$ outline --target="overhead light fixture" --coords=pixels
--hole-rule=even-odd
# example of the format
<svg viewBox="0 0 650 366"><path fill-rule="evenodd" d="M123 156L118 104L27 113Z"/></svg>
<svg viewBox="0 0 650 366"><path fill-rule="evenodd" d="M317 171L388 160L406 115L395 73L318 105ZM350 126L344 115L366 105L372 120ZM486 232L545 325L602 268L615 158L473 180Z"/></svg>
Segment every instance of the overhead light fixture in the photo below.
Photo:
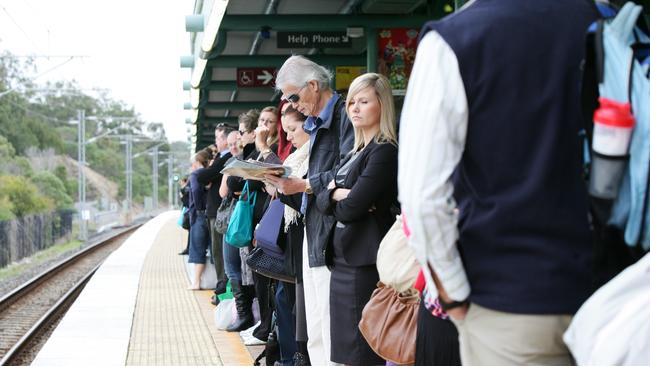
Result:
<svg viewBox="0 0 650 366"><path fill-rule="evenodd" d="M180 64L181 68L193 68L195 65L195 61L194 56L181 56L180 59Z"/></svg>
<svg viewBox="0 0 650 366"><path fill-rule="evenodd" d="M207 64L207 60L202 58L198 58L196 61L195 66L192 72L191 82L191 86L194 88L198 88L201 81L202 76Z"/></svg>
<svg viewBox="0 0 650 366"><path fill-rule="evenodd" d="M193 109L197 109L199 107L200 97L200 89L192 88L190 91L190 99L191 105Z"/></svg>
<svg viewBox="0 0 650 366"><path fill-rule="evenodd" d="M229 0L216 0L213 4L206 28L204 34L201 47L202 51L207 54L211 51L214 45L220 26L222 20L229 2Z"/></svg>
<svg viewBox="0 0 650 366"><path fill-rule="evenodd" d="M364 28L362 27L347 27L346 32L347 36L351 38L360 38L364 36Z"/></svg>
<svg viewBox="0 0 650 366"><path fill-rule="evenodd" d="M185 20L186 30L188 32L203 32L205 28L205 22L204 20L205 18L203 14L198 14L193 15L190 15L186 16Z"/></svg>

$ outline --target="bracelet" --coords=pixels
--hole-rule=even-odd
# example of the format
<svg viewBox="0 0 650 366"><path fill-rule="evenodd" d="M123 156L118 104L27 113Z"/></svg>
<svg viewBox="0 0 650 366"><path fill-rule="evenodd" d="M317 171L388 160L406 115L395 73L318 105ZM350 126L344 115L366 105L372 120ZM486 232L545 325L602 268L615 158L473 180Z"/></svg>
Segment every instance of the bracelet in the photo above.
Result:
<svg viewBox="0 0 650 366"><path fill-rule="evenodd" d="M442 308L445 312L447 312L452 309L464 306L464 305L468 304L468 300L458 301L446 302L439 296L438 295L438 300Z"/></svg>
<svg viewBox="0 0 650 366"><path fill-rule="evenodd" d="M261 152L262 156L263 155L271 153L273 151L270 149L266 149L262 151Z"/></svg>

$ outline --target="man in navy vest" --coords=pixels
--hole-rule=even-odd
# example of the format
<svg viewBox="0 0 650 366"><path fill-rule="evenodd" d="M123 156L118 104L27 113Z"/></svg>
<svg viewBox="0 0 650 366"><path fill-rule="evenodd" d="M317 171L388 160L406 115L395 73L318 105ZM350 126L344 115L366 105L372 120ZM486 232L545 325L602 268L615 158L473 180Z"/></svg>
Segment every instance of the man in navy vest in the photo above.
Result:
<svg viewBox="0 0 650 366"><path fill-rule="evenodd" d="M400 202L412 235L409 241L424 268L429 296L437 297L458 328L463 365L569 365L573 361L561 338L573 315L591 293L591 236L588 223L587 193L581 175L581 160L579 80L585 30L597 17L595 7L588 0L477 0L444 19L426 24L423 30L403 109L400 134L399 175Z"/></svg>

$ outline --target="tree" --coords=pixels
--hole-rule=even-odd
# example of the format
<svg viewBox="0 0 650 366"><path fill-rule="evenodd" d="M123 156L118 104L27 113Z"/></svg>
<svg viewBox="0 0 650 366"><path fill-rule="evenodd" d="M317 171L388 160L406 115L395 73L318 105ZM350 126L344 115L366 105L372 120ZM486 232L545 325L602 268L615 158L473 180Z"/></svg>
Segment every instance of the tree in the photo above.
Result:
<svg viewBox="0 0 650 366"><path fill-rule="evenodd" d="M8 197L0 197L0 221L10 220L15 218L15 215L13 213L13 204L9 201Z"/></svg>
<svg viewBox="0 0 650 366"><path fill-rule="evenodd" d="M0 135L0 160L5 161L8 159L12 159L15 155L15 150L12 145L4 136Z"/></svg>
<svg viewBox="0 0 650 366"><path fill-rule="evenodd" d="M53 202L39 193L35 185L30 182L27 178L19 176L0 176L0 201L8 200L12 206L11 211L15 216L20 217L28 214L48 211L54 207Z"/></svg>
<svg viewBox="0 0 650 366"><path fill-rule="evenodd" d="M38 187L40 193L52 200L56 208L69 208L73 205L73 201L67 192L64 184L56 175L46 171L42 171L35 174L31 181Z"/></svg>

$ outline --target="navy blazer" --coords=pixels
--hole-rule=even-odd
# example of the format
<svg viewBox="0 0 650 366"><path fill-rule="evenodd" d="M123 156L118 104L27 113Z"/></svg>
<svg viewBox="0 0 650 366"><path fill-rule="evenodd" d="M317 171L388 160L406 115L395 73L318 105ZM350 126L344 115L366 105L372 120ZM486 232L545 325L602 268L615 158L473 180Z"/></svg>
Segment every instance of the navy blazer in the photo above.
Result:
<svg viewBox="0 0 650 366"><path fill-rule="evenodd" d="M398 150L396 146L389 143L383 143L379 144L371 141L362 151L349 170L342 187L351 190L347 198L337 202L331 199L333 189L322 191L317 198L317 206L320 211L328 215L332 215L337 221L328 250L333 250L332 254L341 253L344 259L348 264L356 266L372 265L376 263L376 257L380 242L395 220L395 212L391 209L397 206L397 164ZM351 153L339 164L340 168L352 157Z"/></svg>

